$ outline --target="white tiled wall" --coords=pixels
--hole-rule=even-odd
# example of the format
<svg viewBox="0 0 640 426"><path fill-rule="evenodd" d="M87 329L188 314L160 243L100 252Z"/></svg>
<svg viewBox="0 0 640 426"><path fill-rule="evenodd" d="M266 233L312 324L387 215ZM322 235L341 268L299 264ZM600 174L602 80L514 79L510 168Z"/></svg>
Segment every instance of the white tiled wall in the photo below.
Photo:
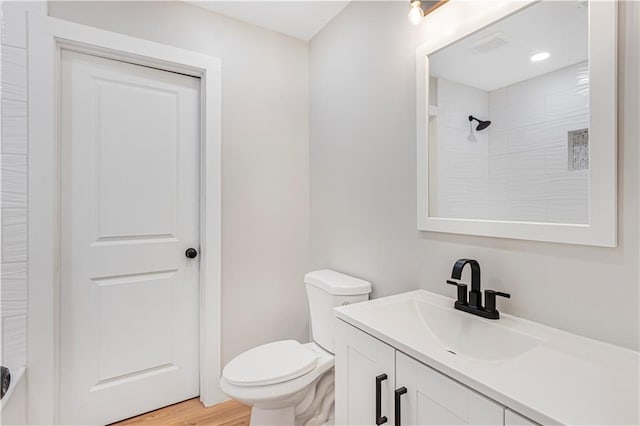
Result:
<svg viewBox="0 0 640 426"><path fill-rule="evenodd" d="M488 133L472 131L478 142L469 143L468 138L470 131L469 114L484 120L488 115L488 93L482 90L444 79L439 77L435 83L437 96L430 101L438 107L430 109L437 119L429 121L436 126L436 144L430 144L430 155L437 156L437 161L432 162L436 167L436 179L431 182L430 214L438 217L461 218L486 218L488 214L488 172L487 168L488 156ZM435 184L437 190L433 190Z"/></svg>
<svg viewBox="0 0 640 426"><path fill-rule="evenodd" d="M454 218L487 218L497 220L575 223L588 223L588 170L568 171L568 131L588 128L588 63L584 62L494 91L487 92L441 78L430 83L437 95L430 100L432 105L430 123L435 124L437 144L430 144L431 165L436 165L430 186L431 215ZM467 139L469 132L468 114L493 121L488 130L474 133L478 143L470 143Z"/></svg>
<svg viewBox="0 0 640 426"><path fill-rule="evenodd" d="M587 61L503 88L489 93L489 112L492 122L489 132L489 212L490 218L547 222L588 223L588 191L589 177L588 170L568 172L568 131L588 128L589 115L588 106L588 66Z"/></svg>
<svg viewBox="0 0 640 426"><path fill-rule="evenodd" d="M13 370L26 364L27 308L27 185L27 74L26 11L32 11L46 15L46 2L2 2L1 59L1 133L2 137L1 150L1 232L2 230L0 289L1 332L1 362Z"/></svg>

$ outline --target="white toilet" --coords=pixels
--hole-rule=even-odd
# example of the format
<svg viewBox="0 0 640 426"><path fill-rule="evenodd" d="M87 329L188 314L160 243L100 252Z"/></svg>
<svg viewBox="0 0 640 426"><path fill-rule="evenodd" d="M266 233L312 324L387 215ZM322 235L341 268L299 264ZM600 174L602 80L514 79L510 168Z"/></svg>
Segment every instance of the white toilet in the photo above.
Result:
<svg viewBox="0 0 640 426"><path fill-rule="evenodd" d="M305 275L304 279L309 305L313 341L305 344L292 340L279 341L259 346L242 353L229 362L222 372L221 388L230 397L252 406L250 425L308 425L333 424L334 388L334 307L367 300L372 287L369 282L330 270L318 270Z"/></svg>

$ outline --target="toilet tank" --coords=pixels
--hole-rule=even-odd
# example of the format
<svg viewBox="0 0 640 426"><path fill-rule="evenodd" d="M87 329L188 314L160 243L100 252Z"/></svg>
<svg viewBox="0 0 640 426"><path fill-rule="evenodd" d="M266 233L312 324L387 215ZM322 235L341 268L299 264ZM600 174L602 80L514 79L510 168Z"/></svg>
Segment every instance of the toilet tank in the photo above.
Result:
<svg viewBox="0 0 640 426"><path fill-rule="evenodd" d="M366 281L334 271L325 269L307 273L304 278L309 305L312 335L313 341L329 352L334 353L334 323L335 319L333 308L339 306L368 300L372 285Z"/></svg>

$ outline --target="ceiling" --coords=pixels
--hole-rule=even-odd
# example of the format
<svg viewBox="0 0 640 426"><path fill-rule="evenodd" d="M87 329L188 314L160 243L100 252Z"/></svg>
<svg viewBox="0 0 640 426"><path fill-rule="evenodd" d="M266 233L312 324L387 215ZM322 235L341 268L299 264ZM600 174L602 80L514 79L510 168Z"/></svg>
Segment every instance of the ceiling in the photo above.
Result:
<svg viewBox="0 0 640 426"><path fill-rule="evenodd" d="M430 56L430 75L447 79L488 91L500 88L586 60L588 56L588 10L583 1L545 1L533 5L435 53ZM551 56L546 60L539 62L531 62L530 58L533 54L544 51L549 52Z"/></svg>
<svg viewBox="0 0 640 426"><path fill-rule="evenodd" d="M334 1L330 0L264 1L202 1L184 0L193 5L252 24L279 32L301 40L308 41L316 35L321 29L347 6L349 0Z"/></svg>

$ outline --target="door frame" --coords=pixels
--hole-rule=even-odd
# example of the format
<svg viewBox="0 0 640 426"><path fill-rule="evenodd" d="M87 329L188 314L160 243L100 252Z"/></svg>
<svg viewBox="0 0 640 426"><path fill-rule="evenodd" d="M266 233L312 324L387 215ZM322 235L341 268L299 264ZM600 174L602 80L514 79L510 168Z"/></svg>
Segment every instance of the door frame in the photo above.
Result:
<svg viewBox="0 0 640 426"><path fill-rule="evenodd" d="M60 362L60 144L59 132L60 78L60 56L63 49L79 52L198 77L201 89L200 168L200 321L200 399L206 407L227 399L219 387L221 367L221 72L220 59L211 56L37 14L28 13L28 207L28 273L27 356L28 424L59 424Z"/></svg>

